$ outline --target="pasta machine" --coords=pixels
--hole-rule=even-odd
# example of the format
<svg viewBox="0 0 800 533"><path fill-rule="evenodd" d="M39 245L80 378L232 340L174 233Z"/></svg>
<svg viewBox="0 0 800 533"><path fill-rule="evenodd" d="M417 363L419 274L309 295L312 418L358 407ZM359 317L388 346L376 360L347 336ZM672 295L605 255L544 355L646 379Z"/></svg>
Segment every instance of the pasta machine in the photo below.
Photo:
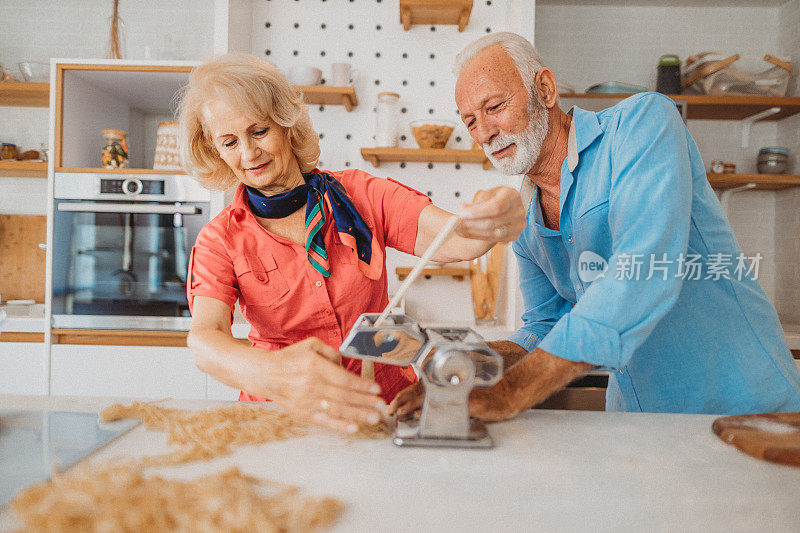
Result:
<svg viewBox="0 0 800 533"><path fill-rule="evenodd" d="M471 447L493 447L493 442L485 426L481 421L470 418L468 400L471 390L475 387L490 387L500 380L502 373L502 357L485 342L483 338L470 328L450 327L422 328L418 322L403 314L390 315L376 326L379 313L366 313L359 316L339 350L346 356L368 361L400 366L412 366L424 386L425 398L419 419L411 416L398 420L392 439L397 446Z"/></svg>

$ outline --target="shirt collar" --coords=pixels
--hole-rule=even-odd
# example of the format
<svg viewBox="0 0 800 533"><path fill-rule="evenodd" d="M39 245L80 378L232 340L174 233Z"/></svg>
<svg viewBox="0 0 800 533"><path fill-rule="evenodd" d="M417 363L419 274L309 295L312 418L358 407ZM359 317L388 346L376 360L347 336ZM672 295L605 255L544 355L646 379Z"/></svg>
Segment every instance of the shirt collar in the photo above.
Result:
<svg viewBox="0 0 800 533"><path fill-rule="evenodd" d="M571 123L568 138L568 143L567 162L569 171L573 173L579 162L579 154L593 142L602 133L596 113L573 106L569 112L573 119Z"/></svg>

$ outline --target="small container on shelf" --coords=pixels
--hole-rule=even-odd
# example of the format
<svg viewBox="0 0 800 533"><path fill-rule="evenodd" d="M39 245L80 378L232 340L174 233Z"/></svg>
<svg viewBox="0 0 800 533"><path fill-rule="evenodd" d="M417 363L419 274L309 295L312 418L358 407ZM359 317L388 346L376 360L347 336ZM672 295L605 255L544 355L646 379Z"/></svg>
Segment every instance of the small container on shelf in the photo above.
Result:
<svg viewBox="0 0 800 533"><path fill-rule="evenodd" d="M378 94L378 102L376 108L377 115L376 120L376 147L397 147L399 138L398 124L399 112L399 94L394 92L382 92Z"/></svg>
<svg viewBox="0 0 800 533"><path fill-rule="evenodd" d="M788 169L788 163L789 149L782 147L766 147L760 149L758 154L757 165L758 172L762 174L785 174Z"/></svg>
<svg viewBox="0 0 800 533"><path fill-rule="evenodd" d="M158 124L156 146L155 151L153 168L163 170L181 170L181 166L179 144L179 125L177 121L166 121Z"/></svg>
<svg viewBox="0 0 800 533"><path fill-rule="evenodd" d="M15 160L18 154L18 150L16 145L12 143L2 143L2 147L0 150L0 159L5 160Z"/></svg>
<svg viewBox="0 0 800 533"><path fill-rule="evenodd" d="M680 72L681 60L676 54L665 54L660 57L657 68L657 77L656 88L657 92L664 94L681 94L681 76Z"/></svg>
<svg viewBox="0 0 800 533"><path fill-rule="evenodd" d="M455 127L455 123L444 120L418 120L410 123L413 134L420 148L427 149L444 149Z"/></svg>
<svg viewBox="0 0 800 533"><path fill-rule="evenodd" d="M101 164L103 168L109 169L128 168L128 160L127 132L115 129L106 129L101 132L106 141L106 143L102 151Z"/></svg>

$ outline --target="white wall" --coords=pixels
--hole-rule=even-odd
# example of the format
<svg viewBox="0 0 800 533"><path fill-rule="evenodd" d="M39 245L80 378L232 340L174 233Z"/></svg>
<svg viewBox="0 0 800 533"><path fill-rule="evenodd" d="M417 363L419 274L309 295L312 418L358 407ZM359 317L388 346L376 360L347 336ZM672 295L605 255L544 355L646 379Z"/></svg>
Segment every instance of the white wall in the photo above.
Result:
<svg viewBox="0 0 800 533"><path fill-rule="evenodd" d="M380 177L389 176L429 194L437 205L449 210L457 210L461 201L470 201L477 190L503 184L518 186L519 178L506 178L495 170L483 171L480 165L443 163L428 165L424 163L386 163L377 168L362 159L359 148L374 146L375 108L378 92L391 91L401 94L400 105L407 111L401 114L402 147L417 147L407 123L416 119L433 118L450 120L458 125L447 147L469 149L473 143L459 120L453 96L455 78L451 71L453 58L466 44L490 31L504 31L509 29L509 11L532 14L515 0L475 0L467 30L458 33L456 26L414 26L408 32L402 29L397 1L368 0L311 2L289 0L272 0L253 3L251 52L285 70L296 63L318 66L328 79L333 62L348 62L361 72L356 87L359 104L350 114L341 106L310 106L311 119L321 136L321 169L359 168ZM406 311L421 321L472 322L470 281L433 279L422 281L409 291ZM417 258L389 251L390 294L400 285L393 273L395 266L413 266ZM515 29L519 31L520 21L514 20Z"/></svg>

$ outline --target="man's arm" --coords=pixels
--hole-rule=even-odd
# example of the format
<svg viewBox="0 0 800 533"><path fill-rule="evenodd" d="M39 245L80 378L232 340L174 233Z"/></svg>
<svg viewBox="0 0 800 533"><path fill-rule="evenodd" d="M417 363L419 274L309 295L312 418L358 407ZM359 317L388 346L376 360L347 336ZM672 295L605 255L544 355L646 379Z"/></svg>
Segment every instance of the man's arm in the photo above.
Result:
<svg viewBox="0 0 800 533"><path fill-rule="evenodd" d="M471 392L469 400L470 416L487 421L498 421L510 419L527 409L541 402L594 367L587 363L570 361L553 355L538 348L529 353L512 341L495 341L488 344L503 357L504 373L501 381L491 388L476 388ZM400 393L390 405L388 414L407 415L421 408L424 397L422 382L417 382Z"/></svg>
<svg viewBox="0 0 800 533"><path fill-rule="evenodd" d="M492 348L503 358L503 369L504 373L521 360L527 355L527 351L517 344L511 341L504 340L502 341L493 341L486 343Z"/></svg>
<svg viewBox="0 0 800 533"><path fill-rule="evenodd" d="M500 382L490 388L475 388L470 395L470 416L487 421L500 421L512 418L527 409L533 407L593 368L591 364L566 360L537 348L532 352L520 356L519 351L523 349L508 340L502 342L516 346L517 351L510 347L511 352L504 354L504 362L516 360L505 372Z"/></svg>

